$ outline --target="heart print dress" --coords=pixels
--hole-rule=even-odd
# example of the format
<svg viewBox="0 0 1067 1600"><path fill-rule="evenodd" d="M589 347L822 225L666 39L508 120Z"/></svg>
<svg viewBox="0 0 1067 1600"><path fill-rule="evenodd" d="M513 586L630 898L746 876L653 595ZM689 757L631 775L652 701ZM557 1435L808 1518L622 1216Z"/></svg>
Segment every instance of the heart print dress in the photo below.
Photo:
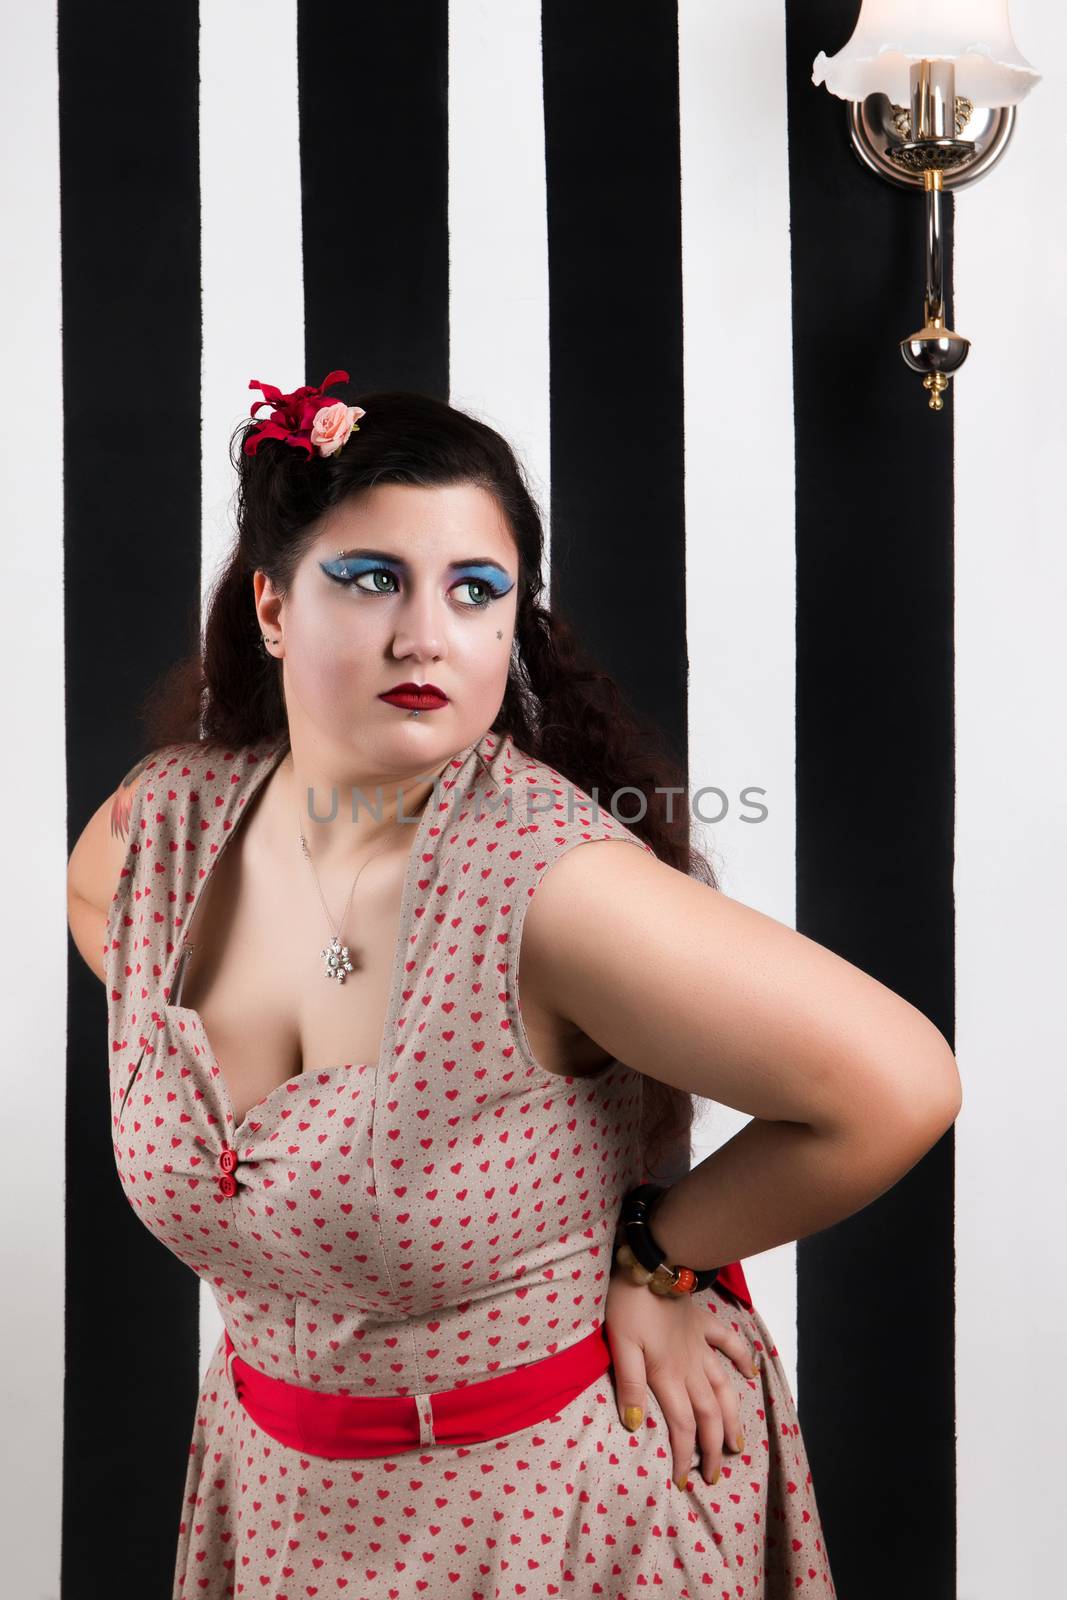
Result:
<svg viewBox="0 0 1067 1600"><path fill-rule="evenodd" d="M155 751L134 799L126 861L108 918L106 951L113 1145L120 1184L144 1224L210 1288L237 1356L259 1371L323 1395L421 1396L483 1382L566 1349L602 1325L618 1214L624 1192L647 1177L640 1144L643 1075L616 1059L590 1078L558 1077L537 1063L523 1026L515 983L524 913L542 875L571 847L616 838L651 848L586 793L491 730L452 759L418 819L407 866L380 1059L307 1070L275 1088L236 1125L225 1082L198 1013L182 1004L175 983L184 929L204 882L254 794L288 751L288 738L232 749L196 742ZM665 1417L651 1388L636 1432L622 1426L610 1371L539 1425L459 1446L426 1441L391 1456L329 1459L288 1446L257 1427L236 1395L220 1334L195 1404L183 1505L177 1507L173 1600L550 1600L626 1600L655 1591L672 1600L832 1600L834 1592L806 1453L785 1371L759 1311L718 1288L700 1302L737 1328L761 1361L755 1381L722 1357L739 1393L744 1452L725 1451L715 1487L691 1470L685 1492L674 1486ZM219 1153L228 1143L238 1158L229 1191L219 1178Z"/></svg>

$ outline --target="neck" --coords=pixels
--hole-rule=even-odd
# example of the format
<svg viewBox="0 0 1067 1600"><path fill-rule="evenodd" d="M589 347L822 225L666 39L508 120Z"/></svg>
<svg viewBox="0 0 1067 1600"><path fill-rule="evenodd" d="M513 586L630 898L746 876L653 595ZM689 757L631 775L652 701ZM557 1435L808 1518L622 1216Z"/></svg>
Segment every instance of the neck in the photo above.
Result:
<svg viewBox="0 0 1067 1600"><path fill-rule="evenodd" d="M302 833L308 855L317 867L340 873L349 865L355 870L373 855L408 852L420 819L452 757L432 764L407 777L364 773L341 774L327 769L313 757L305 759L291 748L279 765L278 822L282 839L288 834L297 847Z"/></svg>

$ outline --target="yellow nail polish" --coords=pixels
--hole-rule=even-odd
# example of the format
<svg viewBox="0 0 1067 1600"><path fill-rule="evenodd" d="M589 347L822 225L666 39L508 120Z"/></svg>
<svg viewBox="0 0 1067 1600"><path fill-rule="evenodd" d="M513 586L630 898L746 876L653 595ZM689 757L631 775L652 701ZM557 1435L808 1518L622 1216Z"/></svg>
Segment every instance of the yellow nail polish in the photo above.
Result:
<svg viewBox="0 0 1067 1600"><path fill-rule="evenodd" d="M631 1405L624 1408L623 1418L625 1427L629 1430L636 1429L641 1423L643 1416L643 1412L642 1408L635 1405Z"/></svg>
<svg viewBox="0 0 1067 1600"><path fill-rule="evenodd" d="M678 1488L681 1490L685 1490L688 1486L688 1478L687 1474L684 1474L680 1481L677 1477L673 1480Z"/></svg>
<svg viewBox="0 0 1067 1600"><path fill-rule="evenodd" d="M721 1471L721 1467L717 1468L710 1481L713 1486L718 1483Z"/></svg>
<svg viewBox="0 0 1067 1600"><path fill-rule="evenodd" d="M739 1451L743 1450L744 1446L744 1431L740 1429L737 1439L736 1449Z"/></svg>

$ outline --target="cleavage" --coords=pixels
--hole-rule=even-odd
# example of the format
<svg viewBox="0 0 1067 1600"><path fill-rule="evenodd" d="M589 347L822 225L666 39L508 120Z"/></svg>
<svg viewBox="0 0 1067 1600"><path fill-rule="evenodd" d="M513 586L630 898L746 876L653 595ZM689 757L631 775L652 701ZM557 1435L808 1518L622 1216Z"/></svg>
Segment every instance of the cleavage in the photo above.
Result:
<svg viewBox="0 0 1067 1600"><path fill-rule="evenodd" d="M304 1071L378 1062L389 999L402 890L403 860L382 855L361 874L340 934L354 969L342 983L326 977L322 951L332 934L313 878L295 843L291 865L262 861L251 815L217 861L204 885L188 935L188 958L180 965L180 982L173 1003L196 1011L226 1087L237 1127L251 1109L283 1083ZM334 918L342 912L347 894L324 882L327 904Z"/></svg>

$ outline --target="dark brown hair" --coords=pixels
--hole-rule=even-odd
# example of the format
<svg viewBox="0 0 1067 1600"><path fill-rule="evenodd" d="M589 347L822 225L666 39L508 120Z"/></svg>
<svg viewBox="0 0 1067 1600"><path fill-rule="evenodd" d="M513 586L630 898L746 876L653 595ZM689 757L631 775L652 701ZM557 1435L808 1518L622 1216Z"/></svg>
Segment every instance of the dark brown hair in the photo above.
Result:
<svg viewBox="0 0 1067 1600"><path fill-rule="evenodd" d="M492 427L439 399L413 392L383 391L358 397L367 419L332 456L308 455L283 441L265 442L253 456L242 447L257 425L244 422L231 437L230 456L238 477L235 545L208 599L204 643L172 668L142 703L141 714L151 748L190 742L236 747L282 738L288 729L279 662L263 653L251 579L256 569L268 575L279 594L287 591L302 557L318 535L324 512L377 483L440 486L468 482L493 494L511 527L519 557L516 641L505 696L490 731L511 736L516 746L607 805L618 789L638 789L647 797L645 816L625 824L669 864L717 889L714 867L689 840L688 806L675 806L670 821L664 789L687 791L684 773L668 753L658 733L626 703L616 682L585 656L574 630L542 604L542 517L512 447ZM692 1095L646 1076L643 1083L645 1168L650 1177L669 1183L689 1169L695 1104Z"/></svg>

